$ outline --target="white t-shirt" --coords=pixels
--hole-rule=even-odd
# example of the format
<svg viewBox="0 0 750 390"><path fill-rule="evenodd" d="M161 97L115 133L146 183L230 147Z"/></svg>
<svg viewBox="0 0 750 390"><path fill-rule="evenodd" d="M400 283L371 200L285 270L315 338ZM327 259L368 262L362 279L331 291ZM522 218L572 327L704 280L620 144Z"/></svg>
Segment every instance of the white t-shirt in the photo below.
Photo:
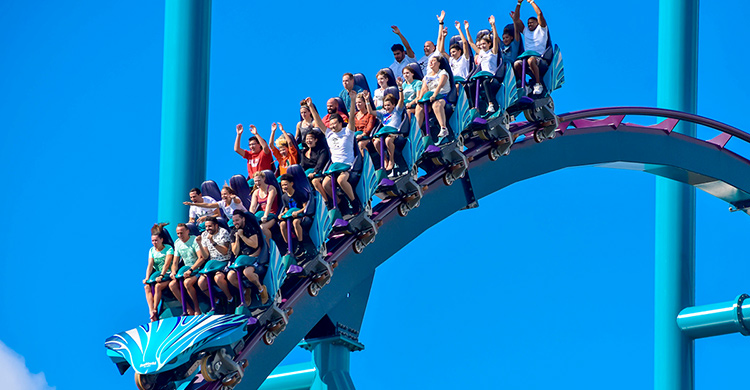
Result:
<svg viewBox="0 0 750 390"><path fill-rule="evenodd" d="M438 94L446 94L450 92L451 88L450 82L449 75L444 69L440 69L438 73L432 75L428 75L424 77L423 82L427 84L428 91L434 91L437 87L439 83L441 75L446 75L446 81L445 83L438 92Z"/></svg>
<svg viewBox="0 0 750 390"><path fill-rule="evenodd" d="M197 219L204 216L209 216L214 214L214 208L209 208L194 206L190 206L189 211L189 218ZM203 203L217 203L212 197L206 196L202 196Z"/></svg>
<svg viewBox="0 0 750 390"><path fill-rule="evenodd" d="M379 88L374 91L373 95L373 99L376 109L378 109L382 108L383 104L384 96L384 89L380 88Z"/></svg>
<svg viewBox="0 0 750 390"><path fill-rule="evenodd" d="M331 161L334 163L344 163L349 165L353 165L355 160L354 149L354 133L348 127L344 127L339 132L335 132L330 129L326 129L326 138L330 149L331 157Z"/></svg>
<svg viewBox="0 0 750 390"><path fill-rule="evenodd" d="M469 73L469 62L465 55L462 54L457 61L452 57L449 58L449 61L454 77L461 77L467 80Z"/></svg>
<svg viewBox="0 0 750 390"><path fill-rule="evenodd" d="M414 63L418 62L415 59L405 55L403 60L400 62L395 61L388 67L392 70L395 77L401 77L403 69L410 63Z"/></svg>
<svg viewBox="0 0 750 390"><path fill-rule="evenodd" d="M497 54L495 54L491 51L481 51L476 56L475 60L480 67L480 70L489 72L493 74L496 72L498 66L497 63Z"/></svg>
<svg viewBox="0 0 750 390"><path fill-rule="evenodd" d="M239 209L244 211L248 211L247 210L242 203L243 202L236 203L231 199L228 205L224 200L217 202L224 212L227 219L231 219L233 214L234 210ZM238 199L237 197L233 199Z"/></svg>
<svg viewBox="0 0 750 390"><path fill-rule="evenodd" d="M546 48L548 39L548 28L539 26L533 31L531 31L526 27L523 32L524 38L524 45L526 51L534 51L540 54L543 54Z"/></svg>

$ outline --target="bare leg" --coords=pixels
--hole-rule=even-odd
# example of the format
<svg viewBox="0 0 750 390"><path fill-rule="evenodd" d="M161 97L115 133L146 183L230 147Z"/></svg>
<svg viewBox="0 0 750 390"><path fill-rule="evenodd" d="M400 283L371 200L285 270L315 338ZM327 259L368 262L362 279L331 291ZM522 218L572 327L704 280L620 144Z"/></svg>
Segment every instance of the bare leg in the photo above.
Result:
<svg viewBox="0 0 750 390"><path fill-rule="evenodd" d="M434 101L432 104L432 108L441 127L446 127L446 123L445 112L444 108L445 102L443 99L439 99L441 100Z"/></svg>
<svg viewBox="0 0 750 390"><path fill-rule="evenodd" d="M293 220L293 227L296 235L299 242L302 242L303 232L301 224L301 219L297 218Z"/></svg>
<svg viewBox="0 0 750 390"><path fill-rule="evenodd" d="M196 277L190 277L184 280L184 285L190 298L192 301L194 309L194 314L198 315L202 314L199 304L199 300L195 286L196 282L197 284L198 278Z"/></svg>
<svg viewBox="0 0 750 390"><path fill-rule="evenodd" d="M289 241L289 240L287 236L287 227L286 229L287 222L285 221L280 221L279 224L281 233L284 240L284 241L288 243Z"/></svg>
<svg viewBox="0 0 750 390"><path fill-rule="evenodd" d="M528 59L528 63L535 80L535 82L541 84L541 80L539 74L538 59L535 57L529 57Z"/></svg>
<svg viewBox="0 0 750 390"><path fill-rule="evenodd" d="M313 187L320 193L322 197L324 202L328 202L328 195L322 184L322 179L318 178L313 178L312 181Z"/></svg>
<svg viewBox="0 0 750 390"><path fill-rule="evenodd" d="M338 175L337 181L340 186L350 200L354 200L355 198L354 192L349 182L348 183L349 173L347 172L343 172Z"/></svg>
<svg viewBox="0 0 750 390"><path fill-rule="evenodd" d="M327 177L324 177L322 182L322 186L327 196L328 197L323 197L327 199L333 196L331 193L331 177L329 176L325 176Z"/></svg>
<svg viewBox="0 0 750 390"><path fill-rule="evenodd" d="M201 275L198 280L198 285L201 290L204 294L208 296L209 294L207 280L207 276L203 275Z"/></svg>
<svg viewBox="0 0 750 390"><path fill-rule="evenodd" d="M518 60L514 62L514 73L518 83L519 82L523 80L521 80L523 70L522 67L522 60Z"/></svg>
<svg viewBox="0 0 750 390"><path fill-rule="evenodd" d="M227 273L227 278L230 284L236 287L238 287L237 274L234 270L232 270Z"/></svg>
<svg viewBox="0 0 750 390"><path fill-rule="evenodd" d="M394 168L395 162L395 141L396 135L388 135L385 140L388 153L388 157L386 160L386 170L390 170Z"/></svg>
<svg viewBox="0 0 750 390"><path fill-rule="evenodd" d="M415 109L415 116L417 120L417 129L421 128L424 123L425 117L424 109L423 108L421 104L417 104L416 108Z"/></svg>
<svg viewBox="0 0 750 390"><path fill-rule="evenodd" d="M270 220L266 222L261 224L261 228L266 239L266 241L272 239L272 234L271 229L274 225L276 223L275 220Z"/></svg>
<svg viewBox="0 0 750 390"><path fill-rule="evenodd" d="M161 299L163 290L168 288L169 284L169 282L165 281L163 281L156 284L155 289L154 298L154 302L153 307L155 311L158 311L158 309Z"/></svg>
<svg viewBox="0 0 750 390"><path fill-rule="evenodd" d="M146 297L149 310L149 314L151 319L154 320L155 315L155 311L153 303L154 301L153 296L150 285L147 284L143 287L145 287L145 295Z"/></svg>
<svg viewBox="0 0 750 390"><path fill-rule="evenodd" d="M215 281L217 285L225 295L228 300L231 300L233 297L230 292L229 289L227 282L226 277L222 272L217 272L214 276L214 281Z"/></svg>

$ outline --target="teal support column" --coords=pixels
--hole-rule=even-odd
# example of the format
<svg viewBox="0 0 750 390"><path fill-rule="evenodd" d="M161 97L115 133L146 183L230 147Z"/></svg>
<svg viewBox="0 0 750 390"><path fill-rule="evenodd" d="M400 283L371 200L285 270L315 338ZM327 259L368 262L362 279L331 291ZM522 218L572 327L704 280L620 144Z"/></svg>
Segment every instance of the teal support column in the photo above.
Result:
<svg viewBox="0 0 750 390"><path fill-rule="evenodd" d="M681 310L694 305L695 297L695 190L690 186L667 179L656 178L655 250L655 308L654 389L659 390L692 390L694 386L694 341L679 329L676 320ZM657 107L696 113L697 105L697 57L699 0L659 0L658 40ZM694 125L680 123L674 131L695 136L696 129Z"/></svg>
<svg viewBox="0 0 750 390"><path fill-rule="evenodd" d="M178 222L187 222L187 207L181 203L187 199L190 188L199 186L206 176L206 158L211 10L211 0L165 0L165 11L162 107L159 178L158 221L169 222L172 232Z"/></svg>

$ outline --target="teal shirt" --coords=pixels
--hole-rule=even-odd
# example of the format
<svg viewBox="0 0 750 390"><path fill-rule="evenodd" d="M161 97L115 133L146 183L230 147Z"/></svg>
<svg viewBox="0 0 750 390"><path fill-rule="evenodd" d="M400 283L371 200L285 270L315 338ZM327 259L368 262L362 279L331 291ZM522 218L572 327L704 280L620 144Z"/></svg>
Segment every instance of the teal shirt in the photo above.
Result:
<svg viewBox="0 0 750 390"><path fill-rule="evenodd" d="M175 245L175 250L177 255L181 258L185 265L191 267L197 262L198 258L197 253L200 249L198 244L195 240L195 236L191 236L187 242L183 242L179 239L176 240Z"/></svg>
<svg viewBox="0 0 750 390"><path fill-rule="evenodd" d="M408 83L404 81L402 85L403 89L404 99L404 103L409 103L414 100L417 96L422 87L422 81L414 79L412 83Z"/></svg>
<svg viewBox="0 0 750 390"><path fill-rule="evenodd" d="M155 247L151 247L149 251L149 258L153 258L154 261L153 266L156 272L161 273L163 269L167 256L174 253L173 247L169 245L165 244L163 249L159 252Z"/></svg>

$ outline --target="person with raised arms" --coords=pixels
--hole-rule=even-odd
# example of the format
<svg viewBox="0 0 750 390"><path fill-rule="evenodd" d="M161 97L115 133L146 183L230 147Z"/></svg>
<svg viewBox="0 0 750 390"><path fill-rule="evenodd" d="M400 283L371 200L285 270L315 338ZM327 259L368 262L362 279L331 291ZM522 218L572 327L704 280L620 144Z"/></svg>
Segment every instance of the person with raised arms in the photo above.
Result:
<svg viewBox="0 0 750 390"><path fill-rule="evenodd" d="M248 141L249 150L242 149L240 145L243 132L243 127L242 124L235 125L237 134L234 146L234 151L247 160L248 180L248 186L253 187L252 178L256 171L270 170L274 172L275 168L272 153L267 143L258 133L257 128L253 125L249 125L250 130L253 135ZM227 218L231 218L229 215Z"/></svg>
<svg viewBox="0 0 750 390"><path fill-rule="evenodd" d="M394 62L389 67L392 71L394 75L398 75L402 74L403 67L404 67L410 63L418 63L415 59L415 54L405 37L401 34L400 29L396 26L392 24L391 28L394 33L399 36L402 44L394 44L391 48L394 58Z"/></svg>
<svg viewBox="0 0 750 390"><path fill-rule="evenodd" d="M486 112L490 113L495 112L497 103L495 95L500 86L499 82L494 76L498 68L498 64L497 57L499 52L500 40L495 23L495 18L491 14L489 21L492 30L492 34L484 34L479 37L475 43L468 41L473 50L478 53L475 57L475 63L481 72L486 72L491 76L482 78L482 88L485 94L488 104ZM471 37L469 30L469 21L464 21L465 32L467 37Z"/></svg>
<svg viewBox="0 0 750 390"><path fill-rule="evenodd" d="M429 63L429 71L423 79L423 85L418 98L420 100L429 95L430 106L434 112L440 126L438 137L443 138L448 136L447 121L445 111L445 105L447 101L447 96L451 89L449 78L450 77L446 70L440 69L440 65L438 57L431 57ZM415 115L418 128L421 128L425 121L426 112L422 105L418 104L415 111Z"/></svg>
<svg viewBox="0 0 750 390"><path fill-rule="evenodd" d="M543 88L541 82L539 66L547 63L542 57L548 42L548 26L540 8L536 5L535 0L527 0L532 6L537 16L528 17L527 28L524 27L523 23L520 19L520 10L523 0L518 0L516 8L512 15L516 31L521 31L523 34L526 53L532 52L534 55L526 58L527 62L535 81L533 88L533 94L542 94ZM523 60L517 60L514 64L515 74L520 76L522 73Z"/></svg>
<svg viewBox="0 0 750 390"><path fill-rule="evenodd" d="M185 205L201 207L207 208L222 209L227 219L227 223L231 228L231 216L235 209L246 210L240 198L236 196L235 192L229 185L224 185L221 191L221 199L219 202L211 203L203 203L183 202Z"/></svg>
<svg viewBox="0 0 750 390"><path fill-rule="evenodd" d="M294 138L284 130L282 123L272 123L272 131L270 139L274 140L277 127L281 130L282 136L275 140L274 143L269 147L279 164L279 173L282 174L286 173L286 169L291 165L298 164L299 158L297 147L296 148Z"/></svg>
<svg viewBox="0 0 750 390"><path fill-rule="evenodd" d="M312 113L317 125L322 128L325 128L325 136L330 149L331 159L332 164L328 170L343 170L338 173L337 182L352 204L353 212L357 215L361 210L361 204L356 198L353 187L348 181L349 177L349 170L353 166L355 158L354 145L355 120L351 120L344 128L344 120L337 114L331 114L329 123L330 127L325 127L321 118L312 104L312 100L308 97L308 106L313 107ZM331 192L331 178L329 174L323 181L323 187L330 197L337 196ZM350 110L350 117L354 116L356 112L355 101L356 93L350 90L350 97L351 101Z"/></svg>

